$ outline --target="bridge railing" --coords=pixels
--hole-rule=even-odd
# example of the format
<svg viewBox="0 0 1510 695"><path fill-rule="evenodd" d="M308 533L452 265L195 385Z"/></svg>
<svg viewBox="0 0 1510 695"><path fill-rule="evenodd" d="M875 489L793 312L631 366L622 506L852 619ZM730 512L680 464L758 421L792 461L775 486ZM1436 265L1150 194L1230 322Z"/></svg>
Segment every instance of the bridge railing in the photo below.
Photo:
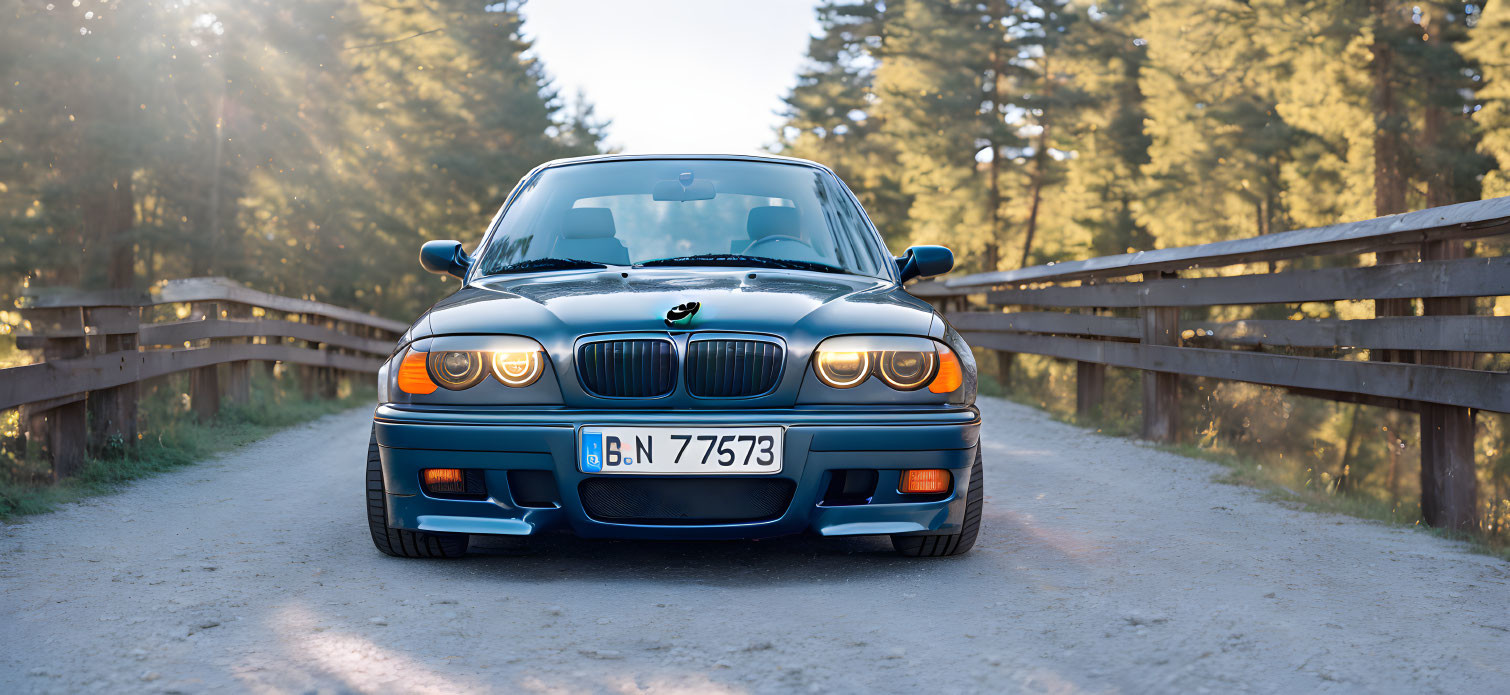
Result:
<svg viewBox="0 0 1510 695"><path fill-rule="evenodd" d="M136 440L138 385L146 380L181 372L190 372L190 406L199 418L213 417L224 400L235 404L249 399L251 362L299 364L305 395L335 396L340 377L349 373L375 373L408 325L334 305L258 292L222 277L166 281L147 293L124 291L33 290L24 298L21 313L25 332L17 336L17 347L35 352L42 361L0 370L0 411L20 407L22 436L36 438L50 459L55 479L77 473L87 452L102 450L113 441L128 443Z"/></svg>
<svg viewBox="0 0 1510 695"><path fill-rule="evenodd" d="M1142 436L1160 442L1176 441L1180 375L1240 381L1282 387L1299 394L1413 411L1421 418L1422 514L1431 525L1461 529L1477 528L1477 480L1473 464L1474 410L1510 413L1510 374L1494 371L1492 353L1510 353L1510 316L1474 315L1474 298L1510 296L1510 256L1469 257L1466 241L1510 233L1510 198L1498 198L1331 226L1194 246L1156 250L938 280L913 285L910 292L939 306L972 345L999 351L1007 370L1013 353L1029 353L1076 361L1078 411L1087 412L1100 405L1106 365L1142 370ZM1235 305L1292 304L1372 299L1373 318L1212 321L1213 311ZM1274 262L1311 259L1297 264L1309 268L1274 271Z"/></svg>

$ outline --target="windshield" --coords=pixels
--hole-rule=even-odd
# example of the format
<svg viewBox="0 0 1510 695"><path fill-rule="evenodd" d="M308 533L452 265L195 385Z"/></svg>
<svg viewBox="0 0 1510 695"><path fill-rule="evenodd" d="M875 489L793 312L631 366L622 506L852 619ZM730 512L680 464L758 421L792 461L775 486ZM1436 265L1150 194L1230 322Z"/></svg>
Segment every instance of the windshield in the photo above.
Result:
<svg viewBox="0 0 1510 695"><path fill-rule="evenodd" d="M639 265L654 266L681 265L790 268L886 277L884 268L891 260L852 202L829 173L807 166L746 161L694 160L632 160L588 163L547 168L525 184L478 257L481 274Z"/></svg>

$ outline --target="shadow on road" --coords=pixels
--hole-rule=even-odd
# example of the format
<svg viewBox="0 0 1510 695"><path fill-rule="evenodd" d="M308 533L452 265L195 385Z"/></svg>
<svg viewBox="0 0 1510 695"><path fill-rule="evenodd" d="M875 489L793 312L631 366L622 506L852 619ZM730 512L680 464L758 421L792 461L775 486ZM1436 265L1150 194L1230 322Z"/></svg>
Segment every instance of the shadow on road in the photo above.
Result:
<svg viewBox="0 0 1510 695"><path fill-rule="evenodd" d="M472 568L484 567L514 582L590 581L596 579L619 582L636 580L704 583L711 586L735 586L757 581L764 585L780 582L795 583L856 580L879 575L893 576L902 571L960 571L971 557L915 559L896 555L886 537L826 538L801 536L753 541L644 541L583 539L565 535L531 538L473 537L472 554L461 562Z"/></svg>

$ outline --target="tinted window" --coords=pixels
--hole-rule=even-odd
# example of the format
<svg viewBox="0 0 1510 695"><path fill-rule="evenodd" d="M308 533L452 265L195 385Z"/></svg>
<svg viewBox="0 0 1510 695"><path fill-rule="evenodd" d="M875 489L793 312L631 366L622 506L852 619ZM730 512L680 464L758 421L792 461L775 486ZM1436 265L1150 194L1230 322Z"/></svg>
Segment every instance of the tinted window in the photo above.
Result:
<svg viewBox="0 0 1510 695"><path fill-rule="evenodd" d="M699 264L699 257L714 256L719 264L739 264L739 256L818 264L846 272L882 277L889 259L855 207L829 173L808 166L742 161L692 160L649 160L588 163L547 168L531 179L510 206L480 257L479 265L484 273L500 272L515 266L545 259L579 260L610 265L633 265L693 257L684 264Z"/></svg>

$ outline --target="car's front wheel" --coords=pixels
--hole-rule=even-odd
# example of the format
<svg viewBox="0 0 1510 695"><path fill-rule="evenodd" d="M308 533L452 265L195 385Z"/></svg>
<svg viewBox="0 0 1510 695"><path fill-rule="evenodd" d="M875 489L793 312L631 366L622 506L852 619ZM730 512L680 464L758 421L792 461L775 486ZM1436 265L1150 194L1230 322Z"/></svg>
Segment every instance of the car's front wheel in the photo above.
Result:
<svg viewBox="0 0 1510 695"><path fill-rule="evenodd" d="M369 442L366 475L366 499L369 528L373 542L378 550L390 556L416 558L455 558L466 554L469 538L466 534L441 534L390 528L388 521L383 476L379 449L374 429Z"/></svg>
<svg viewBox="0 0 1510 695"><path fill-rule="evenodd" d="M964 554L972 548L977 538L980 525L983 505L983 466L981 450L977 446L977 453L971 469L964 518L958 532L950 534L918 535L892 535L891 539L895 550L903 555L911 557L938 557Z"/></svg>

